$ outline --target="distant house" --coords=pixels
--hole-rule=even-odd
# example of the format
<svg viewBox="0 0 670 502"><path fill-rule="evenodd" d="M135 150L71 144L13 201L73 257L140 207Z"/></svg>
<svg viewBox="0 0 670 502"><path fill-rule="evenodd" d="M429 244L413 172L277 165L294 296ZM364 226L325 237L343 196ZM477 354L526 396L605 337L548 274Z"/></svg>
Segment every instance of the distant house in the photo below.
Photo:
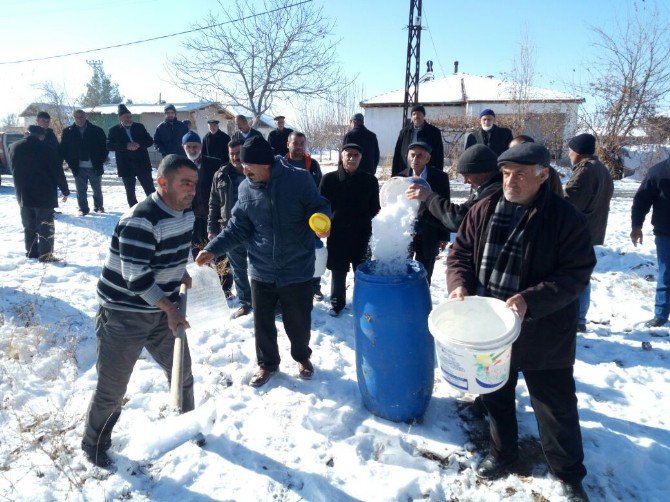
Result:
<svg viewBox="0 0 670 502"><path fill-rule="evenodd" d="M484 77L462 73L456 73L445 77L420 83L419 89L419 101L426 108L427 120L432 123L439 123L440 119L457 116L473 118L473 123L481 111L487 108L493 109L497 115L514 114L515 108L514 87L511 83L489 77ZM360 105L365 111L365 125L377 134L381 155L392 155L402 122L402 111L404 96L404 88L364 100ZM579 105L586 101L582 98L558 91L533 87L528 90L528 113L536 117L546 113L562 119L563 140L567 140L574 132L577 126L577 113ZM525 133L533 135L538 140L542 140L539 125L527 124L526 130L513 132L517 134Z"/></svg>
<svg viewBox="0 0 670 502"><path fill-rule="evenodd" d="M41 111L46 111L50 116L52 120L52 126L58 135L61 129L68 126L73 121L72 114L76 108L75 107L63 105L59 106L47 103L33 102L18 115L22 120L22 126L25 128L36 123L37 114ZM60 128L58 122L62 126Z"/></svg>

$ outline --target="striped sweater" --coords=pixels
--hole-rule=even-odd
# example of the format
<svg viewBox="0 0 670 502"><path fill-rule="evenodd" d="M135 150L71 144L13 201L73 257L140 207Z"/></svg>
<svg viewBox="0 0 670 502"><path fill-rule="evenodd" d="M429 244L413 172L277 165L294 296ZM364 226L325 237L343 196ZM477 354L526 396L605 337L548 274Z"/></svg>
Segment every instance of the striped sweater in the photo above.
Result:
<svg viewBox="0 0 670 502"><path fill-rule="evenodd" d="M156 305L161 298L166 297L173 302L178 301L179 285L184 274L190 250L194 218L193 212L189 209L185 211L176 211L168 207L156 192L122 216L114 231L110 247L97 287L98 298L101 305L111 309L140 312L156 312L160 310Z"/></svg>

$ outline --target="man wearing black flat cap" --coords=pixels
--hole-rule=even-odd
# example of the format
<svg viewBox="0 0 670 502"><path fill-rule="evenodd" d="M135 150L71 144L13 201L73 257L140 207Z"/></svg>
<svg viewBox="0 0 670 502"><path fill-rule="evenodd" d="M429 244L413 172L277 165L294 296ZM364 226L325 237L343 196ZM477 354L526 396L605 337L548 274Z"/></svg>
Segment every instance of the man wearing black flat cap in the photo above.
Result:
<svg viewBox="0 0 670 502"><path fill-rule="evenodd" d="M457 170L463 177L465 182L470 184L473 191L469 198L461 204L450 202L449 198L442 197L430 188L419 184L412 185L408 193L408 199L416 199L424 203L432 215L436 218L451 232L456 232L466 214L475 203L499 190L502 185L502 176L497 165L497 156L491 149L483 145L473 145L464 152L458 160Z"/></svg>
<svg viewBox="0 0 670 502"><path fill-rule="evenodd" d="M154 144L156 149L160 152L163 157L170 154L182 155L183 153L181 141L184 135L189 132L189 128L181 121L177 119L176 107L172 104L169 104L164 107L165 119L157 127L154 136Z"/></svg>
<svg viewBox="0 0 670 502"><path fill-rule="evenodd" d="M238 198L226 227L196 256L196 263L201 266L237 246L247 245L249 264L248 272L251 283L256 351L259 368L249 382L252 387L261 387L278 371L280 362L275 321L275 308L280 301L284 326L291 343L291 356L298 364L299 378L311 379L314 371L310 358L311 350L309 346L311 323L312 297L312 282L315 260L314 244L315 234L309 227L309 218L315 213L331 214L328 201L321 197L308 171L289 166L279 157L275 157L269 144L261 137L250 137L241 147L241 161L247 178L239 185ZM316 234L322 239L328 234Z"/></svg>
<svg viewBox="0 0 670 502"><path fill-rule="evenodd" d="M219 124L219 120L211 119L207 121L209 132L205 134L202 140L202 155L218 159L221 167L229 162L228 147L231 137L220 129Z"/></svg>
<svg viewBox="0 0 670 502"><path fill-rule="evenodd" d="M595 153L596 139L593 135L585 133L573 137L568 143L568 154L573 167L572 175L565 187L566 198L585 216L593 245L603 245L605 236L611 199L613 195L613 182L610 172L599 160ZM578 326L578 332L586 332L587 315L589 307L591 286L590 282L579 298L580 304Z"/></svg>
<svg viewBox="0 0 670 502"><path fill-rule="evenodd" d="M67 200L69 192L62 165L55 151L44 142L48 131L36 124L28 127L28 136L12 144L9 149L16 196L20 208L21 220L24 230L24 241L27 258L37 258L42 262L52 262L61 261L53 256L55 228L54 223L54 208L58 206L57 187L61 190L63 203Z"/></svg>
<svg viewBox="0 0 670 502"><path fill-rule="evenodd" d="M543 452L553 474L562 481L569 500L589 500L581 481L586 476L573 369L575 361L578 297L587 284L596 261L584 216L563 198L553 193L546 182L549 169L543 165L548 157L547 148L535 143L524 143L508 149L498 159L503 178L503 189L475 204L466 215L460 226L447 260L447 282L450 299L460 299L472 295L497 298L518 314L522 322L520 335L513 345L509 378L500 389L481 396L489 417L491 446L489 453L478 465L475 475L484 479L499 478L516 469L519 455L515 395L519 371L523 372L537 422Z"/></svg>
<svg viewBox="0 0 670 502"><path fill-rule="evenodd" d="M490 148L498 155L500 155L509 148L509 145L513 138L513 135L510 129L498 127L495 123L495 114L493 110L489 109L485 109L479 113L480 126L467 136L465 147L466 149L475 144L482 144Z"/></svg>
<svg viewBox="0 0 670 502"><path fill-rule="evenodd" d="M283 115L279 115L273 118L277 127L268 134L268 141L275 155L285 156L288 152L288 143L289 135L294 131L290 128L285 128L285 118Z"/></svg>
<svg viewBox="0 0 670 502"><path fill-rule="evenodd" d="M364 116L360 113L355 113L350 120L351 129L346 133L343 139L343 144L355 144L360 146L362 150L362 157L358 169L374 175L380 160L380 153L376 134L365 127L364 122Z"/></svg>
<svg viewBox="0 0 670 502"><path fill-rule="evenodd" d="M423 142L429 145L431 150L431 165L438 170L443 170L444 166L444 151L441 130L425 121L426 112L424 107L419 104L411 108L411 121L406 127L401 130L395 147L392 168L392 177L408 168L407 159L409 151L409 147L412 143Z"/></svg>
<svg viewBox="0 0 670 502"><path fill-rule="evenodd" d="M346 278L350 265L354 272L357 266L365 260L368 253L368 243L372 232L371 222L380 209L379 194L379 184L376 177L361 169L362 149L360 145L349 143L342 146L340 159L337 170L324 175L320 187L320 194L330 202L332 214L330 235L327 242L328 254L327 268L332 271L331 290L331 316L338 316L346 304Z"/></svg>
<svg viewBox="0 0 670 502"><path fill-rule="evenodd" d="M135 194L136 180L139 181L144 191L147 196L155 191L151 171L152 167L148 152L148 148L153 144L153 139L142 124L133 122L131 112L124 104L118 104L118 110L119 124L110 128L107 137L107 150L115 152L118 177L122 178L129 207L133 207L138 202Z"/></svg>
<svg viewBox="0 0 670 502"><path fill-rule="evenodd" d="M428 209L423 201L419 206L415 228L415 233L412 243L412 256L426 268L427 279L430 285L436 257L449 239L449 233L441 222ZM431 146L423 141L412 142L408 147L407 163L409 167L397 174L401 177L417 177L425 179L432 190L445 200L449 201L450 195L450 188L448 175L439 169L432 167ZM407 193L409 198L411 186Z"/></svg>

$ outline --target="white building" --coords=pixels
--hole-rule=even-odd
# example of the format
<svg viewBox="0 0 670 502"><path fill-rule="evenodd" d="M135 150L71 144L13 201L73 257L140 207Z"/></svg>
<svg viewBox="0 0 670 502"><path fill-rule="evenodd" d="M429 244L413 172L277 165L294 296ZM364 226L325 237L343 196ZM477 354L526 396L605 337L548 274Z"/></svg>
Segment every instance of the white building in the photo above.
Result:
<svg viewBox="0 0 670 502"><path fill-rule="evenodd" d="M516 100L514 84L489 77L483 77L461 73L457 73L442 78L419 83L419 102L425 107L427 121L432 122L448 116L463 116L476 118L483 109L491 108L497 115L514 114ZM365 123L368 128L377 134L381 156L392 155L402 122L402 111L404 96L404 89L400 89L362 101L361 106L365 111ZM583 98L552 90L533 87L528 90L528 112L532 114L541 114L545 113L562 114L564 119L563 138L565 140L572 136L577 126L577 113L579 105L585 102ZM530 123L525 131L513 131L514 134L530 134L538 140L543 140L534 126Z"/></svg>

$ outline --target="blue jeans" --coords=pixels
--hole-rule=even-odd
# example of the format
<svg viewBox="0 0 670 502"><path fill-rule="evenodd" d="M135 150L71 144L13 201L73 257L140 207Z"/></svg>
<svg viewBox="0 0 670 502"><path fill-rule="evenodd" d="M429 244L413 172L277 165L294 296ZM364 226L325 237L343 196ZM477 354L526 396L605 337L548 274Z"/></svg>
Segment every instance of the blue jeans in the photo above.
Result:
<svg viewBox="0 0 670 502"><path fill-rule="evenodd" d="M237 295L242 305L251 306L252 302L251 287L249 281L248 274L247 249L243 244L242 246L238 246L228 251L227 255L233 274L233 278L235 285Z"/></svg>
<svg viewBox="0 0 670 502"><path fill-rule="evenodd" d="M590 279L587 286L579 296L579 305L578 324L586 324L586 319L590 304L591 284Z"/></svg>
<svg viewBox="0 0 670 502"><path fill-rule="evenodd" d="M670 236L655 235L655 240L657 252L658 270L657 284L655 302L655 318L667 321L670 313L670 298L669 294L670 286Z"/></svg>
<svg viewBox="0 0 670 502"><path fill-rule="evenodd" d="M77 198L79 209L83 212L88 213L90 209L87 201L88 183L90 183L93 193L94 208L99 209L103 207L103 198L101 184L102 175L96 173L94 168L80 167L76 176L75 177L75 182L77 194Z"/></svg>

